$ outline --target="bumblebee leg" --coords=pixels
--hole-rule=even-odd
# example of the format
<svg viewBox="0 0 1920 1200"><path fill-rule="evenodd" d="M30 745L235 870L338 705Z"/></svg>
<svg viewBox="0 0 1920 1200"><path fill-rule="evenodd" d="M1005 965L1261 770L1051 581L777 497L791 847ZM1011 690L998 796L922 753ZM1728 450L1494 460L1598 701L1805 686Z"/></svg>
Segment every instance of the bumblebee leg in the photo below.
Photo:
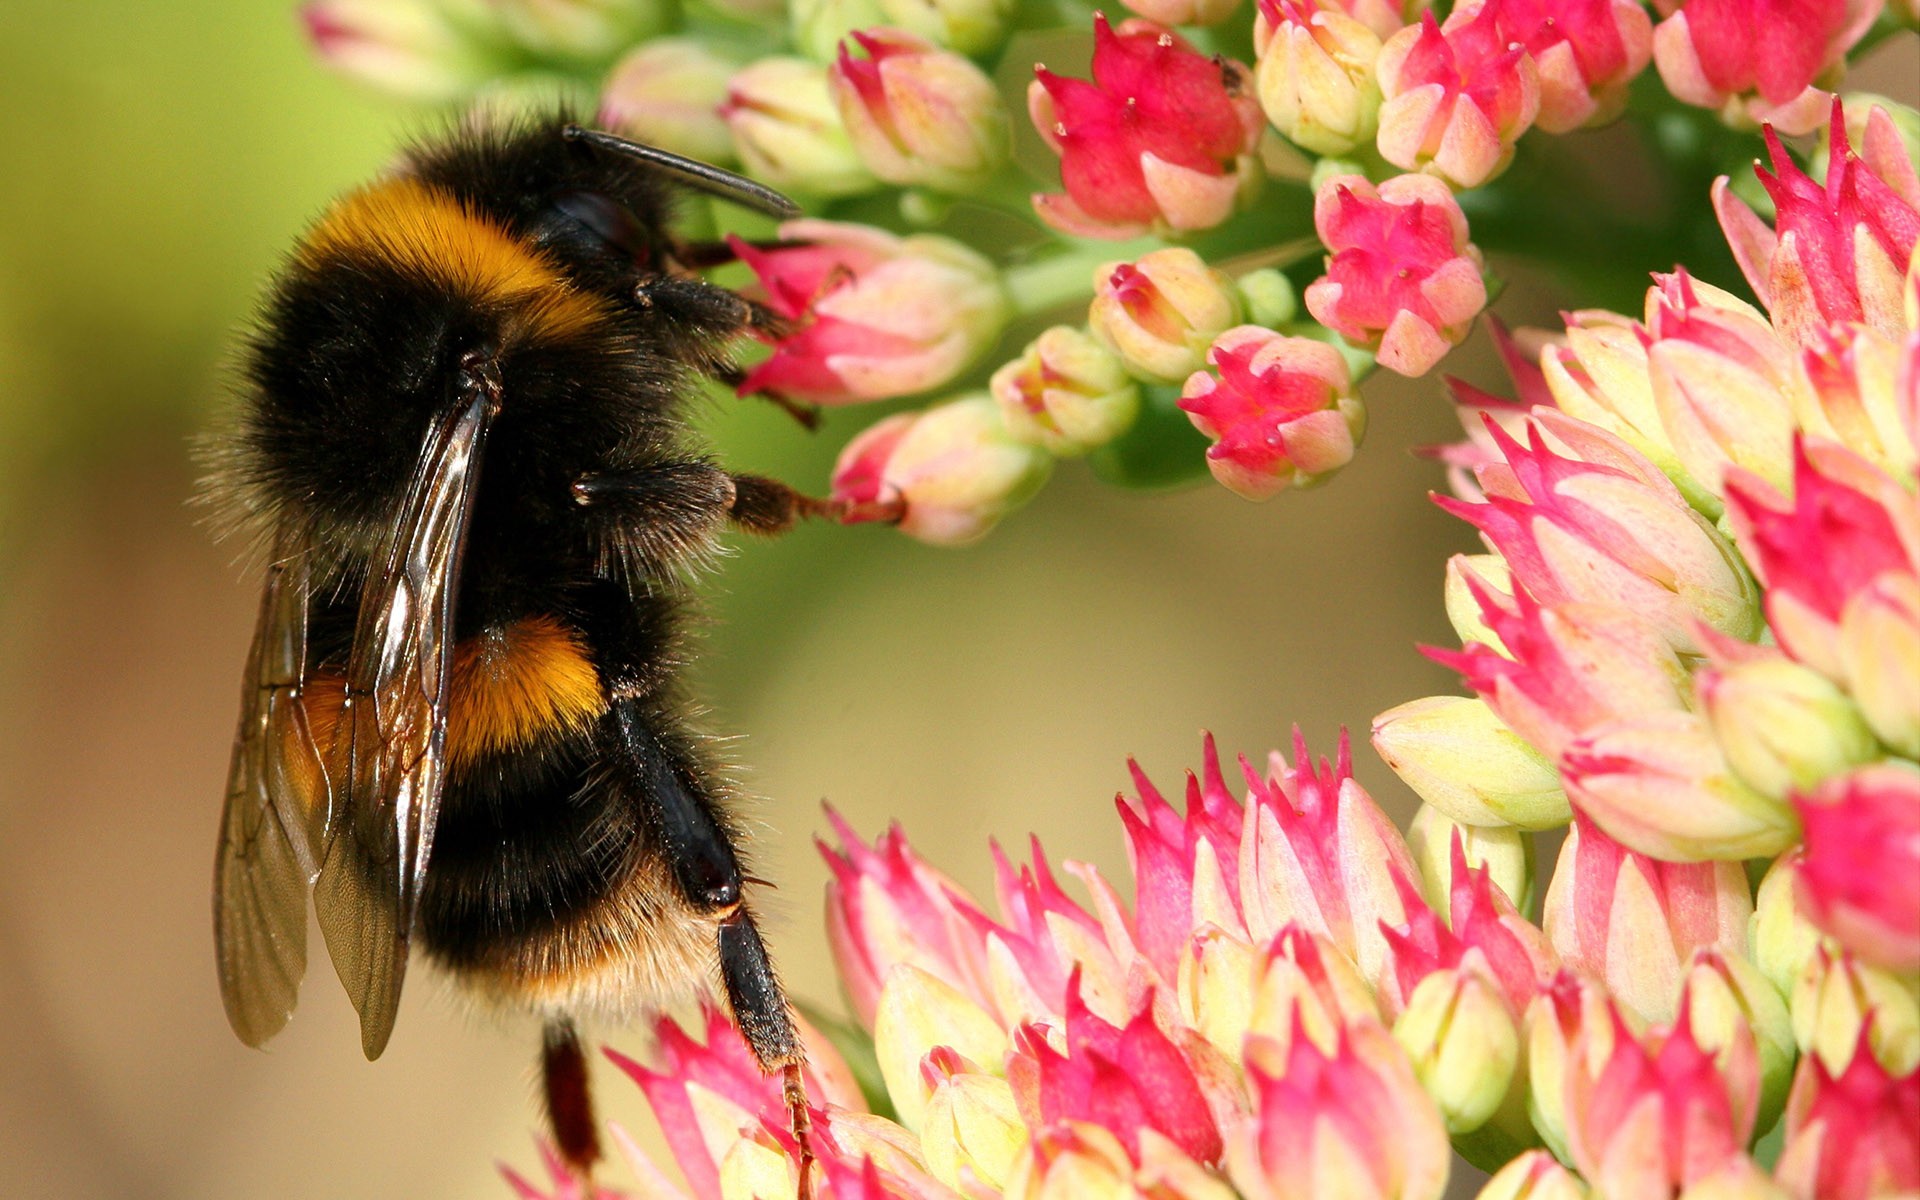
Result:
<svg viewBox="0 0 1920 1200"><path fill-rule="evenodd" d="M577 1032L571 1021L563 1018L548 1021L544 1029L541 1060L544 1099L557 1151L580 1179L587 1180L602 1153L594 1115L587 1064Z"/></svg>
<svg viewBox="0 0 1920 1200"><path fill-rule="evenodd" d="M840 504L807 496L776 480L756 475L738 474L730 476L735 495L729 510L730 519L741 529L760 534L775 534L787 531L800 519L814 517L839 518L844 507Z"/></svg>
<svg viewBox="0 0 1920 1200"><path fill-rule="evenodd" d="M764 1073L780 1073L794 1139L802 1200L812 1196L811 1114L802 1074L805 1054L790 1007L753 920L744 906L737 906L721 923L719 933L719 961L730 1008L746 1042Z"/></svg>
<svg viewBox="0 0 1920 1200"><path fill-rule="evenodd" d="M821 406L791 398L772 390L760 390L753 393L787 413L799 424L810 431L817 430L821 422ZM731 364L720 364L715 367L712 373L715 379L738 392L746 381L746 372Z"/></svg>

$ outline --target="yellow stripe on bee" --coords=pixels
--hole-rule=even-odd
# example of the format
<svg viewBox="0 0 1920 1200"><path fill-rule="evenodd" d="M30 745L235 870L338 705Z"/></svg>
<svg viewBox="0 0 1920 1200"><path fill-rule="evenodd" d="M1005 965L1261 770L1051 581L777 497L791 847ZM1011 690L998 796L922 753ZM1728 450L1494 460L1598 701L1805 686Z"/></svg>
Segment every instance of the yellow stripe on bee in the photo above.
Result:
<svg viewBox="0 0 1920 1200"><path fill-rule="evenodd" d="M593 328L611 312L608 301L577 289L544 254L460 200L411 177L395 177L346 194L329 209L304 240L297 255L302 264L315 269L329 262L349 262L370 256L407 273L442 282L481 305L504 309L526 334L536 338L566 339Z"/></svg>
<svg viewBox="0 0 1920 1200"><path fill-rule="evenodd" d="M456 771L487 754L528 747L547 734L584 731L605 710L599 679L581 635L551 617L535 615L459 643L454 650L449 689L445 751L448 767ZM282 728L280 751L286 776L302 806L310 811L320 802L318 765L312 747L325 747L330 773L344 768L345 742L339 739L345 677L330 673L315 675L305 683L301 699L311 740L290 721Z"/></svg>

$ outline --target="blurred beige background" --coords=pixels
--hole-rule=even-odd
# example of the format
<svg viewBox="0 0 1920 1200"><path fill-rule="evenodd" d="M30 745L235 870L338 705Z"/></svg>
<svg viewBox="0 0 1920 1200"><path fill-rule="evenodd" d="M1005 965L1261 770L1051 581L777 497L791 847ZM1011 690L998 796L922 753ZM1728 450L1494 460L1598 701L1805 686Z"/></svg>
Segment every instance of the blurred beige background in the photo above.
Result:
<svg viewBox="0 0 1920 1200"><path fill-rule="evenodd" d="M316 963L297 1018L266 1054L243 1049L225 1028L212 972L207 896L219 797L257 585L195 522L188 440L223 402L223 357L264 273L319 204L382 162L409 115L326 78L303 57L288 4L9 1L0 10L0 1040L0 1195L73 1198L505 1197L494 1161L532 1164L531 1030L479 1024L419 973L387 1056L362 1061L348 1004L323 963ZM1373 380L1366 389L1374 423L1360 460L1330 487L1254 507L1210 485L1167 495L1120 494L1069 463L1033 506L972 551L931 551L881 529L806 529L780 542L745 545L713 582L700 689L762 796L757 871L777 881L771 934L791 988L811 1002L839 1003L818 921L824 871L810 843L826 798L869 834L897 817L929 857L974 889L988 885L988 837L1019 847L1030 830L1053 852L1126 876L1112 800L1132 754L1167 787L1198 760L1200 729L1213 729L1226 752L1264 753L1300 721L1317 751L1392 703L1452 686L1413 646L1449 637L1438 599L1443 560L1469 540L1424 497L1443 480L1408 448L1454 436L1438 381ZM819 490L834 450L865 417L840 415L812 440L766 406L726 406L710 422L723 458ZM1574 298L1517 288L1501 303L1511 321L1540 320ZM1402 819L1411 800L1362 746L1360 777ZM1881 89L1920 88L1920 59L1907 39L1881 70ZM1489 386L1498 378L1479 342L1449 368ZM607 1076L604 1103L640 1127L635 1089Z"/></svg>

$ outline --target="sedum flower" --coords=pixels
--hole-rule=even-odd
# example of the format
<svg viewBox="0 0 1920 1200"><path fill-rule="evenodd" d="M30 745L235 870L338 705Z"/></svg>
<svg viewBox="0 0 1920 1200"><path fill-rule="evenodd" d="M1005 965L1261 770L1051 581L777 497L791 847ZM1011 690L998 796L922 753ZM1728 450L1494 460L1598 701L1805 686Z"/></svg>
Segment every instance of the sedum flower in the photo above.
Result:
<svg viewBox="0 0 1920 1200"><path fill-rule="evenodd" d="M1536 65L1541 100L1536 123L1544 131L1556 134L1605 123L1618 117L1626 106L1628 86L1649 64L1652 53L1652 25L1644 8L1630 0L1498 0L1487 5L1501 40L1524 47Z"/></svg>
<svg viewBox="0 0 1920 1200"><path fill-rule="evenodd" d="M1621 1004L1645 1021L1670 1022L1676 1013L1683 975L1696 950L1708 947L1744 950L1752 904L1740 864L1729 862L1675 863L1638 854L1605 835L1590 819L1576 813L1546 893L1542 925L1564 964L1603 981Z"/></svg>
<svg viewBox="0 0 1920 1200"><path fill-rule="evenodd" d="M1010 0L794 0L785 8L796 45L816 62L833 62L844 40L854 31L887 25L960 54L978 56L994 49L1003 41L1014 6Z"/></svg>
<svg viewBox="0 0 1920 1200"><path fill-rule="evenodd" d="M1097 13L1091 82L1057 75L1040 65L1028 94L1030 115L1041 136L1060 158L1064 192L1034 196L1033 205L1044 221L1063 232L1084 237L1126 239L1151 231L1164 234L1209 229L1228 218L1261 177L1253 152L1264 123L1258 104L1247 87L1248 69L1230 59L1205 57L1168 29L1140 19L1123 23L1116 31Z"/></svg>
<svg viewBox="0 0 1920 1200"><path fill-rule="evenodd" d="M1256 984L1243 1037L1260 1040L1283 1049L1297 1036L1307 1036L1329 1054L1335 1049L1340 1029L1360 1025L1378 1025L1383 1018L1374 997L1351 960L1331 942L1296 923L1287 925L1270 943L1261 964L1256 968Z"/></svg>
<svg viewBox="0 0 1920 1200"><path fill-rule="evenodd" d="M1315 227L1329 252L1326 274L1307 287L1304 299L1314 317L1353 344L1371 350L1382 365L1408 377L1426 373L1453 345L1460 343L1487 300L1478 250L1469 243L1466 219L1444 184L1427 176L1397 176L1375 187L1360 176L1331 177L1320 185L1315 202Z"/></svg>
<svg viewBox="0 0 1920 1200"><path fill-rule="evenodd" d="M1821 674L1778 653L1764 651L1696 675L1696 687L1704 714L1734 773L1761 794L1778 799L1797 789L1812 787L1830 775L1880 755L1874 737L1858 710L1837 686Z"/></svg>
<svg viewBox="0 0 1920 1200"><path fill-rule="evenodd" d="M1861 1200L1920 1191L1920 1070L1889 1072L1871 1050L1864 1033L1842 1066L1831 1067L1817 1054L1802 1059L1787 1106L1786 1139L1775 1173L1796 1200Z"/></svg>
<svg viewBox="0 0 1920 1200"><path fill-rule="evenodd" d="M1374 140L1381 97L1374 66L1382 45L1381 38L1363 22L1336 8L1323 8L1293 0L1260 0L1254 35L1257 58L1255 81L1260 104L1268 119L1285 137L1303 149L1318 155L1343 155Z"/></svg>
<svg viewBox="0 0 1920 1200"><path fill-rule="evenodd" d="M754 62L735 75L718 110L730 130L736 155L749 173L776 186L826 197L853 195L870 190L876 183L855 149L833 102L825 68L796 57L770 57Z"/></svg>
<svg viewBox="0 0 1920 1200"><path fill-rule="evenodd" d="M1524 1058L1528 1073L1527 1109L1534 1128L1557 1157L1570 1163L1567 1100L1570 1076L1576 1074L1597 1075L1613 1051L1613 1042L1625 1016L1627 1022L1637 1021L1629 1009L1624 1015L1615 1007L1604 986L1590 975L1563 968L1538 989L1523 1018Z"/></svg>
<svg viewBox="0 0 1920 1200"><path fill-rule="evenodd" d="M1787 997L1795 1041L1803 1055L1821 1057L1831 1071L1840 1071L1863 1037L1888 1070L1901 1075L1920 1065L1920 999L1913 979L1899 977L1865 963L1828 941L1814 949Z"/></svg>
<svg viewBox="0 0 1920 1200"><path fill-rule="evenodd" d="M675 14L675 6L656 0L487 0L487 8L504 33L520 46L539 56L581 63L601 63L623 50L642 42L667 28Z"/></svg>
<svg viewBox="0 0 1920 1200"><path fill-rule="evenodd" d="M1240 6L1240 0L1127 0L1126 7L1137 16L1165 27L1194 25L1201 26L1218 25L1234 15Z"/></svg>
<svg viewBox="0 0 1920 1200"><path fill-rule="evenodd" d="M747 373L738 388L742 396L763 390L800 402L840 404L907 395L941 386L955 378L996 338L1007 317L1007 302L992 264L963 244L933 235L897 236L867 225L800 219L780 226L783 244L764 250L735 239L730 244L753 271L770 310L791 324L769 337L774 353Z"/></svg>
<svg viewBox="0 0 1920 1200"><path fill-rule="evenodd" d="M1140 391L1117 355L1084 329L1061 325L1048 328L1015 359L995 371L989 385L1012 434L1059 456L1082 455L1119 437L1131 427L1139 412Z"/></svg>
<svg viewBox="0 0 1920 1200"><path fill-rule="evenodd" d="M1132 263L1108 263L1094 272L1094 295L1089 311L1089 327L1096 339L1116 353L1131 373L1151 382L1180 383L1204 365L1204 358L1213 342L1239 321L1241 300L1227 275L1208 266L1195 252L1181 246L1151 251Z"/></svg>
<svg viewBox="0 0 1920 1200"><path fill-rule="evenodd" d="M1869 726L1884 744L1909 759L1920 758L1920 680L1903 666L1920 659L1920 575L1886 571L1849 597L1841 613L1838 648L1842 678Z"/></svg>
<svg viewBox="0 0 1920 1200"><path fill-rule="evenodd" d="M1801 850L1796 849L1778 858L1762 878L1756 891L1754 913L1748 928L1752 959L1779 994L1788 995L1821 941L1821 932L1809 922L1796 898Z"/></svg>
<svg viewBox="0 0 1920 1200"><path fill-rule="evenodd" d="M848 521L888 520L915 539L954 546L979 539L1003 516L1026 502L1044 482L1053 461L1040 451L1012 438L993 399L983 394L953 400L917 413L898 414L876 423L843 447L832 477L831 498L846 507Z"/></svg>
<svg viewBox="0 0 1920 1200"><path fill-rule="evenodd" d="M420 101L447 101L471 94L495 74L499 65L433 0L311 0L298 10L307 37L321 63L335 72L384 92Z"/></svg>
<svg viewBox="0 0 1920 1200"><path fill-rule="evenodd" d="M940 1079L929 1099L921 1121L920 1138L930 1173L950 1187L961 1188L971 1179L996 1189L1003 1186L1027 1140L1009 1085L1002 1079L974 1071L956 1070Z"/></svg>
<svg viewBox="0 0 1920 1200"><path fill-rule="evenodd" d="M1522 44L1503 38L1498 17L1503 0L1457 8L1443 26L1430 14L1388 39L1378 55L1377 70L1382 93L1377 144L1381 156L1402 170L1427 172L1458 188L1475 188L1502 173L1511 160L1517 140L1533 123L1541 106L1537 66Z"/></svg>
<svg viewBox="0 0 1920 1200"><path fill-rule="evenodd" d="M1799 362L1807 383L1806 402L1798 414L1803 431L1810 437L1843 444L1895 478L1913 475L1916 464L1916 445L1903 412L1920 368L1920 341L1907 338L1905 346L1868 326L1857 324L1842 326L1820 326L1808 337Z"/></svg>
<svg viewBox="0 0 1920 1200"><path fill-rule="evenodd" d="M716 54L704 41L687 36L648 40L619 61L609 76L602 92L599 120L602 125L642 141L703 161L725 163L734 158L732 135L718 110L727 97L729 82L739 65Z"/></svg>
<svg viewBox="0 0 1920 1200"><path fill-rule="evenodd" d="M1458 822L1478 826L1512 825L1524 830L1545 830L1565 825L1571 811L1555 767L1496 717L1483 699L1475 697L1437 696L1407 702L1374 718L1371 743L1389 767L1431 807Z"/></svg>
<svg viewBox="0 0 1920 1200"><path fill-rule="evenodd" d="M1233 1183L1247 1200L1297 1200L1336 1196L1365 1200L1438 1200L1445 1190L1450 1153L1442 1118L1421 1088L1403 1052L1379 1026L1365 1023L1341 1027L1330 1050L1324 1050L1311 1038L1297 1033L1285 1045L1258 1039L1248 1049L1248 1083L1253 1094L1256 1119L1233 1131L1226 1158Z"/></svg>
<svg viewBox="0 0 1920 1200"><path fill-rule="evenodd" d="M1520 1042L1515 1016L1495 986L1477 971L1455 969L1432 972L1417 985L1393 1026L1393 1036L1409 1056L1417 1077L1440 1111L1449 1134L1471 1133L1487 1123L1510 1092L1519 1060Z"/></svg>
<svg viewBox="0 0 1920 1200"><path fill-rule="evenodd" d="M1841 104L1836 97L1830 108L1830 143L1824 180L1815 180L1792 160L1772 127L1765 131L1772 170L1756 165L1754 170L1775 208L1771 226L1739 199L1724 178L1716 183L1712 198L1722 229L1749 284L1766 305L1776 327L1793 343L1806 345L1816 333L1847 322L1860 322L1891 338L1906 333L1901 300L1902 282L1920 236L1920 178L1885 109L1871 108L1860 154L1852 149Z"/></svg>
<svg viewBox="0 0 1920 1200"><path fill-rule="evenodd" d="M1805 849L1798 868L1799 894L1808 918L1862 960L1908 976L1920 973L1920 770L1891 761L1838 775L1796 803L1806 829ZM1874 863L1872 871L1862 871L1862 863Z"/></svg>
<svg viewBox="0 0 1920 1200"><path fill-rule="evenodd" d="M1323 341L1281 335L1254 325L1241 325L1220 334L1206 353L1214 372L1197 371L1186 380L1180 404L1198 430L1215 441L1206 454L1209 468L1220 484L1249 500L1266 499L1289 487L1317 484L1350 461L1365 426L1365 411L1353 388L1342 354Z"/></svg>
<svg viewBox="0 0 1920 1200"><path fill-rule="evenodd" d="M832 96L854 146L865 166L884 182L962 191L983 181L1001 166L1008 152L1009 120L991 80L970 60L905 31L883 27L852 32L849 37L867 57L857 59L844 41L828 76Z"/></svg>
<svg viewBox="0 0 1920 1200"><path fill-rule="evenodd" d="M1682 102L1720 111L1723 119L1750 127L1766 121L1790 136L1813 132L1825 113L1829 95L1815 86L1831 72L1879 14L1879 0L1821 0L1790 6L1747 0L1690 0L1654 29L1654 60L1667 89Z"/></svg>
<svg viewBox="0 0 1920 1200"><path fill-rule="evenodd" d="M1681 989L1682 1006L1676 1020L1687 1023L1698 1045L1720 1054L1742 1036L1752 1036L1760 1080L1755 1130L1770 1130L1784 1107L1797 1053L1789 1012L1781 995L1748 958L1728 947L1708 946L1695 951Z"/></svg>
<svg viewBox="0 0 1920 1200"><path fill-rule="evenodd" d="M1564 1167L1550 1153L1539 1150L1530 1150L1514 1158L1492 1176L1474 1200L1588 1200L1590 1194L1579 1178Z"/></svg>
<svg viewBox="0 0 1920 1200"><path fill-rule="evenodd" d="M1419 869L1421 892L1428 905L1451 925L1451 898L1455 884L1467 880L1466 873L1482 871L1519 912L1531 910L1534 893L1534 855L1532 841L1522 830L1509 825L1474 826L1458 823L1430 803L1420 806L1406 833L1409 849Z"/></svg>
<svg viewBox="0 0 1920 1200"><path fill-rule="evenodd" d="M1216 1177L1183 1155L1173 1144L1150 1129L1140 1131L1144 1161L1136 1165L1113 1133L1098 1125L1084 1122L1067 1122L1039 1131L1027 1152L1018 1159L1004 1196L1009 1200L1128 1200L1147 1195L1159 1200L1233 1200L1231 1191Z"/></svg>

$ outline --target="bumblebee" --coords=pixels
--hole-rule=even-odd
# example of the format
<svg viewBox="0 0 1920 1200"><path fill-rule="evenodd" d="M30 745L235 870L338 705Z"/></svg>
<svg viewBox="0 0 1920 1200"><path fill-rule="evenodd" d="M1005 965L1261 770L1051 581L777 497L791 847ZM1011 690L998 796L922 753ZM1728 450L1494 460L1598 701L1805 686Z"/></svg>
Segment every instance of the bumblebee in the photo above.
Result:
<svg viewBox="0 0 1920 1200"><path fill-rule="evenodd" d="M693 445L683 418L698 377L729 372L728 343L778 324L768 310L698 276L725 248L677 241L670 231L675 201L700 192L778 217L796 215L787 198L734 174L556 118L470 125L407 150L396 170L334 202L292 251L247 348L238 427L219 445L215 487L269 547L266 582L243 685L215 871L214 922L220 987L230 1025L245 1044L260 1046L289 1020L305 968L309 895L333 966L358 1012L365 1055L376 1059L389 1041L412 949L490 1005L540 1016L545 1099L560 1151L583 1172L600 1156L576 1017L631 1018L717 984L761 1068L782 1075L805 1162L806 1111L796 1022L750 910L729 789L688 720L681 685L686 570L713 552L725 527L772 534L825 508L772 479L728 472Z"/></svg>

